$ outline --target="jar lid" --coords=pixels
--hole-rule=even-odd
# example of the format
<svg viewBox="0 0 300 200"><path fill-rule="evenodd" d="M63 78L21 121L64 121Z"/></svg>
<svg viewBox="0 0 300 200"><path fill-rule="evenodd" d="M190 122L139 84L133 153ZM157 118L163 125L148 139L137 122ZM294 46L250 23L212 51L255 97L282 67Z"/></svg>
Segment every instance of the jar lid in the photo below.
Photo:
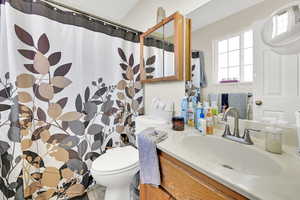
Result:
<svg viewBox="0 0 300 200"><path fill-rule="evenodd" d="M283 130L284 129L272 127L266 127L265 130L266 132L274 134L283 134L284 133Z"/></svg>
<svg viewBox="0 0 300 200"><path fill-rule="evenodd" d="M184 118L182 117L173 117L172 120L175 121L184 121Z"/></svg>

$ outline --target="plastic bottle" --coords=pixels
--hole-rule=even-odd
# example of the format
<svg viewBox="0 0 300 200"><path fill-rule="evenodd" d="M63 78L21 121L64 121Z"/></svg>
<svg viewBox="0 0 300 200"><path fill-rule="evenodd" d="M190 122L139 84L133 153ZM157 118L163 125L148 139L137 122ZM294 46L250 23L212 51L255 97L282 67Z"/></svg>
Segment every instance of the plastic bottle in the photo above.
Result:
<svg viewBox="0 0 300 200"><path fill-rule="evenodd" d="M201 124L202 130L201 128L202 132L201 130L201 135L205 136L206 134L207 136L207 122L205 118L204 118L202 119L201 120Z"/></svg>
<svg viewBox="0 0 300 200"><path fill-rule="evenodd" d="M187 123L187 119L188 107L188 97L185 96L182 100L181 103L181 115L184 119L184 122Z"/></svg>
<svg viewBox="0 0 300 200"><path fill-rule="evenodd" d="M218 106L216 102L212 102L211 110L213 117L213 126L216 127L218 123L218 117L217 117L219 113L218 108Z"/></svg>
<svg viewBox="0 0 300 200"><path fill-rule="evenodd" d="M205 117L207 115L208 111L209 107L210 109L209 102L205 101L203 105Z"/></svg>
<svg viewBox="0 0 300 200"><path fill-rule="evenodd" d="M198 104L197 96L195 95L194 97L193 95L191 99L192 103L192 107L194 111L194 121L196 127L196 122L197 116L196 116Z"/></svg>
<svg viewBox="0 0 300 200"><path fill-rule="evenodd" d="M201 135L206 135L206 131L207 127L206 122L204 111L204 110L202 107L201 110L198 121L197 120L198 128L199 132L200 130Z"/></svg>
<svg viewBox="0 0 300 200"><path fill-rule="evenodd" d="M209 110L208 108L208 111L206 117L207 126L206 131L208 135L214 134L213 133L213 115L210 108Z"/></svg>
<svg viewBox="0 0 300 200"><path fill-rule="evenodd" d="M198 129L199 129L199 122L201 113L202 107L201 103L199 102L196 109L195 116L195 128Z"/></svg>
<svg viewBox="0 0 300 200"><path fill-rule="evenodd" d="M195 125L195 120L194 122L195 115L193 107L191 104L189 104L188 109L188 114L187 119L188 117L187 121L188 119L188 125L192 127L196 126Z"/></svg>

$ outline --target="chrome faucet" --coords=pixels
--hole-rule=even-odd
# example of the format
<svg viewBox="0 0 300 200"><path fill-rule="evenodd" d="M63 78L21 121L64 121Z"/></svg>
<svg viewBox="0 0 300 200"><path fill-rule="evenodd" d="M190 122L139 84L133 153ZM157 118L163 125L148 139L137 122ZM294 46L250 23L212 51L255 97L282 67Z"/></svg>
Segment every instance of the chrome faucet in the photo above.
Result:
<svg viewBox="0 0 300 200"><path fill-rule="evenodd" d="M249 145L253 145L252 139L251 139L250 135L250 131L254 131L259 132L259 130L249 129L245 129L244 131L244 135L241 137L239 133L239 110L233 107L229 107L224 114L223 117L222 121L226 121L225 130L222 137L223 137L230 140L235 141L240 143ZM232 135L231 133L229 124L227 122L228 115L230 115L234 117L234 132Z"/></svg>
<svg viewBox="0 0 300 200"><path fill-rule="evenodd" d="M233 136L238 137L236 138L240 138L239 131L239 113L238 109L237 109L233 107L229 107L226 111L223 116L223 121L227 122L228 115L231 114L234 118L234 132ZM224 135L231 135L230 130L229 124L226 124L225 131L223 136L224 138Z"/></svg>

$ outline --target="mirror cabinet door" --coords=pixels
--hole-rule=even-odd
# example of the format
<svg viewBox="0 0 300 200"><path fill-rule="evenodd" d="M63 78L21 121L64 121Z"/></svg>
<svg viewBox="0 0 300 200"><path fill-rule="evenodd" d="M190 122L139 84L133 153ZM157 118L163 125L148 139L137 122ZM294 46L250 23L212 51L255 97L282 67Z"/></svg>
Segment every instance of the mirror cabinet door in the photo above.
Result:
<svg viewBox="0 0 300 200"><path fill-rule="evenodd" d="M144 38L144 47L143 51L144 53L144 65L146 76L145 78L147 79L162 78L164 73L164 44L164 34L163 27L160 27L160 28L156 30Z"/></svg>
<svg viewBox="0 0 300 200"><path fill-rule="evenodd" d="M176 12L176 13L165 19L160 23L141 35L141 59L143 60L142 65L142 82L174 81L183 79L183 59L184 55L183 44L183 16Z"/></svg>
<svg viewBox="0 0 300 200"><path fill-rule="evenodd" d="M176 75L175 70L175 47L174 49L175 43L175 26L174 21L171 21L169 22L163 26L164 30L164 77L174 76Z"/></svg>

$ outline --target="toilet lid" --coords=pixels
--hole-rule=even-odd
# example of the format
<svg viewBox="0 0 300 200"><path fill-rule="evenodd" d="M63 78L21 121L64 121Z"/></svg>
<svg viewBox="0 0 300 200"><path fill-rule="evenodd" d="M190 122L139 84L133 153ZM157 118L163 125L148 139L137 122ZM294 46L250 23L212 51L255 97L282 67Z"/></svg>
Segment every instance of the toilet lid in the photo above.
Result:
<svg viewBox="0 0 300 200"><path fill-rule="evenodd" d="M125 147L119 147L108 150L107 151L106 153L98 157L92 164L92 169L96 171L103 172L119 171L120 170L126 169L132 166L137 164L139 160L139 157L138 150L131 146L127 146Z"/></svg>

